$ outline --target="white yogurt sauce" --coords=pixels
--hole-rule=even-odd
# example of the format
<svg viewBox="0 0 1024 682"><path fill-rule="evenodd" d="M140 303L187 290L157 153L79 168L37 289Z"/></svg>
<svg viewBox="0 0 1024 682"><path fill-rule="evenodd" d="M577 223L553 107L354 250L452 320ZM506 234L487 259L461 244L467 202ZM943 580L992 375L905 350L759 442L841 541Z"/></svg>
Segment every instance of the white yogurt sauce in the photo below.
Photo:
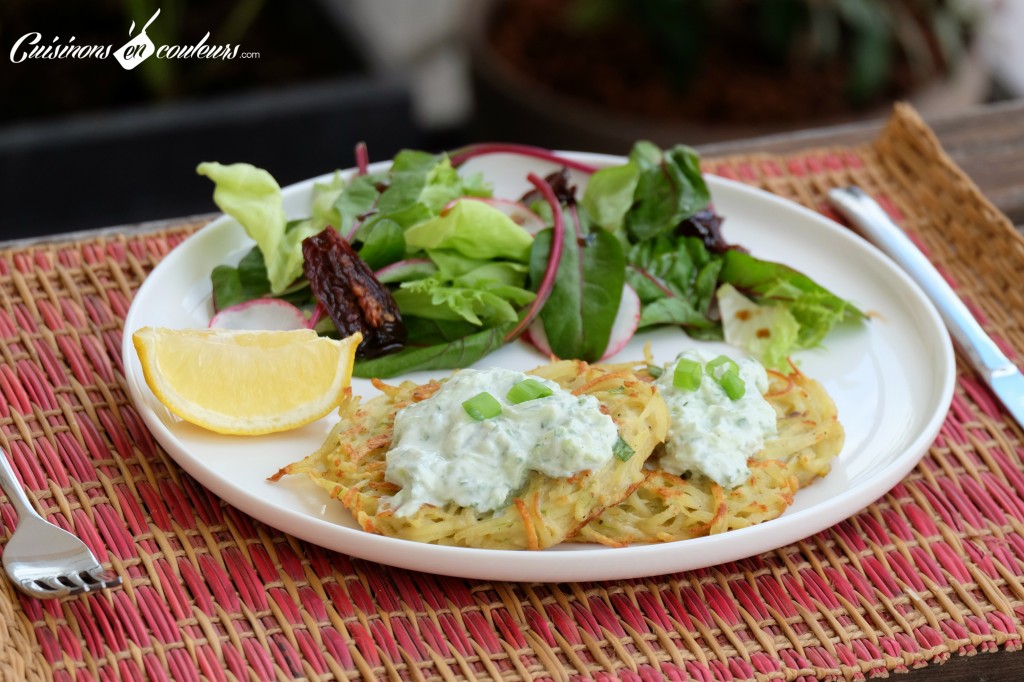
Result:
<svg viewBox="0 0 1024 682"><path fill-rule="evenodd" d="M675 363L670 364L655 382L669 409L670 421L664 452L659 461L659 466L670 473L680 475L686 472L701 473L725 488L733 488L747 481L751 474L746 460L762 448L766 438L777 435L776 412L763 396L769 384L765 368L754 359L735 359L745 386L744 396L736 400L730 399L720 385L703 370L700 386L694 391L676 389L673 383L674 370L680 358L697 361L703 366L718 356L697 349L680 353Z"/></svg>
<svg viewBox="0 0 1024 682"><path fill-rule="evenodd" d="M523 486L530 471L537 471L554 478L570 477L582 471L602 468L610 459L619 434L612 419L600 411L600 403L592 395L575 396L552 381L506 369L458 370L432 397L402 409L396 414L392 444L386 456L386 480L401 486L401 491L387 500L398 516L409 516L425 504L442 506L449 502L485 513L506 506L515 492ZM461 403L485 391L501 403L501 415L478 421L468 415ZM552 395L515 404L510 403L506 396L511 386L530 378L552 389Z"/></svg>

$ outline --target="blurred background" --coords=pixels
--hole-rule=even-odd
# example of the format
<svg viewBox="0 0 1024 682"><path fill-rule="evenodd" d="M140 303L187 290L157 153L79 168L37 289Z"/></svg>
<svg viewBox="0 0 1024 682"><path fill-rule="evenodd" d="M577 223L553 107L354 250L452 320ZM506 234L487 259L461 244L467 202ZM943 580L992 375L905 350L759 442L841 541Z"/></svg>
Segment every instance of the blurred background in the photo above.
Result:
<svg viewBox="0 0 1024 682"><path fill-rule="evenodd" d="M246 161L269 169L282 185L352 165L354 144L366 141L372 161L387 159L404 146L439 151L482 140L518 141L565 149L623 152L639 137L662 144L711 142L885 116L893 100L909 100L927 116L953 113L985 102L1024 96L1024 0L435 0L92 0L3 0L0 11L0 239L12 239L212 212L211 184L193 172L200 161ZM238 46L232 59L148 58L129 71L112 55L72 58L66 50L149 41L155 46L199 46Z"/></svg>

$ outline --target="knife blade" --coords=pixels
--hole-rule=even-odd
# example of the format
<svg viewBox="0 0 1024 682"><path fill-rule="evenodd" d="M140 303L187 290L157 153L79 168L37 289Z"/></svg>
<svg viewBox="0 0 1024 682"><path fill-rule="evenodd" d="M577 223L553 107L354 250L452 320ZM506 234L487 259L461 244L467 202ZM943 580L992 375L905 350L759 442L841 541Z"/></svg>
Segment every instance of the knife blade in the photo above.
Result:
<svg viewBox="0 0 1024 682"><path fill-rule="evenodd" d="M934 303L951 335L972 366L1002 403L1018 425L1024 426L1024 375L987 334L954 291L936 269L874 199L858 187L835 188L829 191L829 200L854 226L864 236L904 269Z"/></svg>

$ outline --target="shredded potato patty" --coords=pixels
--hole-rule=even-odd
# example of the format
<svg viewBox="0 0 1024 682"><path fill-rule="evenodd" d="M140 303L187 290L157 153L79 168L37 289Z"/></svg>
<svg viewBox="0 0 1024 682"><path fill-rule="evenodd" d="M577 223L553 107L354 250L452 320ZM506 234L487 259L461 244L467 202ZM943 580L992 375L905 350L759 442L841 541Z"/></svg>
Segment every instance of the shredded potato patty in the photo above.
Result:
<svg viewBox="0 0 1024 682"><path fill-rule="evenodd" d="M536 369L528 373L548 379L576 395L587 394L594 396L614 422L621 437L635 452L626 462L615 456L599 470L585 471L568 478L552 478L533 471L507 507L484 513L452 503L439 507L426 504L409 516L396 516L383 499L392 496L399 488L385 480L386 454L391 444L395 414L405 406L431 397L442 385L435 381L422 385L406 382L394 387L375 381L382 394L361 405L357 397L349 397L340 408L341 418L319 450L305 459L285 467L272 478L304 472L348 508L365 531L427 543L491 549L544 549L570 538L608 507L621 503L645 478L644 464L658 443L664 440L668 424L667 407L655 388L630 371L594 366L578 361L559 361Z"/></svg>
<svg viewBox="0 0 1024 682"><path fill-rule="evenodd" d="M769 370L769 388L765 396L777 414L778 433L747 461L752 474L746 483L728 491L698 472L682 478L657 468L668 426L668 410L646 371L647 363L603 366L576 361L560 361L531 370L530 374L550 379L572 393L594 395L614 421L621 437L636 453L625 462L615 457L599 471L586 471L569 478L551 478L534 471L508 506L486 514L450 503L442 507L425 504L410 516L397 517L383 499L394 495L399 487L385 480L386 454L391 444L395 414L405 406L431 397L442 385L435 380L421 386L408 381L394 387L374 380L382 394L361 405L359 397L348 396L340 408L341 419L317 452L280 470L271 480L287 474L306 474L352 511L360 527L369 532L427 543L491 549L543 549L565 541L597 543L612 547L682 540L748 527L779 517L793 502L796 491L828 473L846 438L833 401L820 384L794 369L788 375Z"/></svg>
<svg viewBox="0 0 1024 682"><path fill-rule="evenodd" d="M778 432L748 463L752 474L746 483L728 491L706 477L696 473L685 479L657 469L658 450L648 463L652 467L642 485L621 504L609 509L582 530L573 540L583 542L596 542L617 548L631 544L675 541L740 529L779 517L792 504L794 493L817 478L828 473L831 461L841 450L845 437L834 402L820 384L794 369L788 376L769 370L769 388L765 396L776 412Z"/></svg>

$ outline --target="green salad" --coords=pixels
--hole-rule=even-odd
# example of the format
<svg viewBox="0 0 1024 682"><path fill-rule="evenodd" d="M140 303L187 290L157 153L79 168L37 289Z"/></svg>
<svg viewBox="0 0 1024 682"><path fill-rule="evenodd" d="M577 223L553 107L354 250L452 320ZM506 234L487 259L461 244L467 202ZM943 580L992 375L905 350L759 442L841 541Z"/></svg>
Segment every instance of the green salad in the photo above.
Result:
<svg viewBox="0 0 1024 682"><path fill-rule="evenodd" d="M246 164L201 163L198 172L214 181L214 203L239 222L256 244L236 265L220 265L211 272L214 306L220 317L269 301L293 305L300 313L292 318L324 334L346 336L359 330L364 336L354 375L384 378L415 370L465 367L521 336L549 355L595 362L619 351L636 331L663 325L679 326L696 339L728 341L773 367L784 369L792 352L817 345L839 321L865 319L859 309L790 267L759 259L725 240L695 151L681 144L665 151L648 142L637 142L623 164L599 168L535 147L491 143L439 154L408 150L399 152L385 171L369 172L364 148L357 149L358 169L346 180L340 172L314 186L307 218L288 220L280 188L269 172ZM546 177L529 174L532 190L520 198L495 198L486 176L460 173L459 167L471 158L492 153L518 153L562 165Z"/></svg>

